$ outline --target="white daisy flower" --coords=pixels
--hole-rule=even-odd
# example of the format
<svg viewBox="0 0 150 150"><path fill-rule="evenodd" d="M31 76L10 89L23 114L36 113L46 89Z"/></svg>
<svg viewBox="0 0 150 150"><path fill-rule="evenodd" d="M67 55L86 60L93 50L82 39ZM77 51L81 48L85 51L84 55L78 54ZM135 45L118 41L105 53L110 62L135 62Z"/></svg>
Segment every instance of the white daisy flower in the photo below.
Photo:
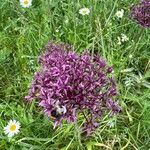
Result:
<svg viewBox="0 0 150 150"><path fill-rule="evenodd" d="M125 34L121 34L121 41L124 42L128 41L129 39Z"/></svg>
<svg viewBox="0 0 150 150"><path fill-rule="evenodd" d="M89 15L90 11L88 8L82 8L79 10L79 14L84 15L82 16L86 15Z"/></svg>
<svg viewBox="0 0 150 150"><path fill-rule="evenodd" d="M25 8L27 8L31 6L32 4L32 0L20 0L20 5Z"/></svg>
<svg viewBox="0 0 150 150"><path fill-rule="evenodd" d="M122 9L116 12L116 16L119 18L122 18L124 14L124 10Z"/></svg>
<svg viewBox="0 0 150 150"><path fill-rule="evenodd" d="M14 135L19 133L20 125L21 124L17 121L15 120L11 120L7 123L9 124L5 127L4 128L4 133L8 135L8 137L10 137L14 136Z"/></svg>

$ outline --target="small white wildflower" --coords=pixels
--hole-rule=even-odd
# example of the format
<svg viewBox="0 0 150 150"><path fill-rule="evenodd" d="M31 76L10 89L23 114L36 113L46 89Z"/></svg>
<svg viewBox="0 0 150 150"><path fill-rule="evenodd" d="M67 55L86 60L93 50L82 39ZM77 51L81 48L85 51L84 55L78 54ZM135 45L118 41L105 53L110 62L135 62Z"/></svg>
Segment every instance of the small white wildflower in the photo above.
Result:
<svg viewBox="0 0 150 150"><path fill-rule="evenodd" d="M117 37L118 41L118 43L116 44L121 45L123 43L128 41L129 39L126 35L122 33L120 37Z"/></svg>
<svg viewBox="0 0 150 150"><path fill-rule="evenodd" d="M59 31L59 29L56 29L57 34Z"/></svg>
<svg viewBox="0 0 150 150"><path fill-rule="evenodd" d="M128 41L129 39L125 34L121 34L121 41L124 42Z"/></svg>
<svg viewBox="0 0 150 150"><path fill-rule="evenodd" d="M79 14L84 15L82 16L86 15L89 15L90 11L88 8L82 8L79 10Z"/></svg>
<svg viewBox="0 0 150 150"><path fill-rule="evenodd" d="M64 21L67 25L69 22L69 20L67 19Z"/></svg>
<svg viewBox="0 0 150 150"><path fill-rule="evenodd" d="M9 124L5 127L4 128L4 133L8 135L8 137L10 137L14 136L14 135L19 133L20 125L21 124L17 121L15 120L11 120L7 123Z"/></svg>
<svg viewBox="0 0 150 150"><path fill-rule="evenodd" d="M129 56L130 59L134 57L133 56L131 53Z"/></svg>
<svg viewBox="0 0 150 150"><path fill-rule="evenodd" d="M124 10L122 9L116 12L116 16L119 18L122 18L124 14Z"/></svg>
<svg viewBox="0 0 150 150"><path fill-rule="evenodd" d="M31 6L32 4L32 0L20 0L20 5L25 8L27 8Z"/></svg>

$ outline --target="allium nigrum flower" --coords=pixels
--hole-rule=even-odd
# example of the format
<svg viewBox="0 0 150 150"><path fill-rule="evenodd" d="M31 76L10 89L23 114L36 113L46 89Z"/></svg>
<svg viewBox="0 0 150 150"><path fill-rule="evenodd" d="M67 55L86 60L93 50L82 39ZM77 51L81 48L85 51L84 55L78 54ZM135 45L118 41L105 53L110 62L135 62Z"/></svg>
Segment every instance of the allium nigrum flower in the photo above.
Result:
<svg viewBox="0 0 150 150"><path fill-rule="evenodd" d="M134 5L131 9L131 16L137 23L146 28L149 28L150 26L150 0L141 0L141 1L138 5Z"/></svg>
<svg viewBox="0 0 150 150"><path fill-rule="evenodd" d="M82 53L84 54L79 55L71 50L71 48L62 44L56 44L50 42L46 47L46 53L40 56L39 61L41 67L40 71L36 72L30 88L29 95L25 98L29 100L37 99L41 107L43 107L45 113L49 116L53 116L56 125L60 124L63 119L65 119L69 122L75 122L77 118L77 114L80 113L85 117L86 122L84 124L83 129L88 135L99 126L99 119L105 114L109 112L111 116L119 112L120 108L113 98L117 95L116 84L111 74L113 70L112 67L108 66L105 61L101 57L97 55L92 56L87 52Z"/></svg>

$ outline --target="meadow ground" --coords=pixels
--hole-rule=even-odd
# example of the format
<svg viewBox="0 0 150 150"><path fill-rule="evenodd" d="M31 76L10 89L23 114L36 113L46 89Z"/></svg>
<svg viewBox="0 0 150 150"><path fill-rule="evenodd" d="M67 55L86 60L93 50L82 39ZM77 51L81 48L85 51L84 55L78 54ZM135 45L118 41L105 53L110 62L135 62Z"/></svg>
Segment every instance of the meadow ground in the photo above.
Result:
<svg viewBox="0 0 150 150"><path fill-rule="evenodd" d="M150 60L150 30L142 28L130 19L130 8L132 3L136 3L139 1L133 0L57 0L34 0L31 8L22 8L17 0L0 0L0 150L77 150L98 150L102 149L107 150L150 150ZM69 124L64 122L62 127L52 130L52 120L43 115L42 110L37 107L36 101L31 104L26 103L24 99L25 95L27 95L28 89L34 73L38 68L37 58L42 52L43 47L51 40L71 44L78 53L82 52L84 49L88 49L92 53L97 52L102 56L113 66L118 85L120 95L118 97L122 110L118 116L112 119L104 118L101 121L101 125L90 138L86 138L80 135L77 125ZM10 141L4 133L3 129L7 124L10 119L14 119L20 122L21 126L19 134L15 135ZM83 7L87 7L91 11L89 15L82 16L78 10ZM118 45L118 37L124 34L130 39ZM120 19L116 17L116 11L124 9L124 16ZM79 116L78 125L83 118ZM109 121L113 127L107 126Z"/></svg>

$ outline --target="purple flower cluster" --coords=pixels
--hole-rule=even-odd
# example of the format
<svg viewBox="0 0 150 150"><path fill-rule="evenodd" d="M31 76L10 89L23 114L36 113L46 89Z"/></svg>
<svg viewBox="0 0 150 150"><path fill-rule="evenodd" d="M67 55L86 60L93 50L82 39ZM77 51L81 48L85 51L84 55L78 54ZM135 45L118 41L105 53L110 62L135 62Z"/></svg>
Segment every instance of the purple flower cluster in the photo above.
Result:
<svg viewBox="0 0 150 150"><path fill-rule="evenodd" d="M138 5L134 5L131 9L131 16L137 23L146 28L149 28L150 26L150 0L141 0L141 1Z"/></svg>
<svg viewBox="0 0 150 150"><path fill-rule="evenodd" d="M62 44L57 44L50 42L46 47L46 53L39 57L39 62L42 68L35 74L29 93L26 97L27 100L37 99L39 101L39 105L43 107L44 111L48 116L52 116L54 119L55 125L59 125L64 118L69 122L75 122L77 118L77 114L80 113L85 117L86 122L84 124L83 129L88 135L99 125L98 121L103 114L109 111L111 116L119 112L120 108L117 103L113 101L113 97L117 95L116 84L112 76L111 77L112 68L108 66L102 58L97 55L91 56L88 52L84 52L81 56L71 50L71 48Z"/></svg>

